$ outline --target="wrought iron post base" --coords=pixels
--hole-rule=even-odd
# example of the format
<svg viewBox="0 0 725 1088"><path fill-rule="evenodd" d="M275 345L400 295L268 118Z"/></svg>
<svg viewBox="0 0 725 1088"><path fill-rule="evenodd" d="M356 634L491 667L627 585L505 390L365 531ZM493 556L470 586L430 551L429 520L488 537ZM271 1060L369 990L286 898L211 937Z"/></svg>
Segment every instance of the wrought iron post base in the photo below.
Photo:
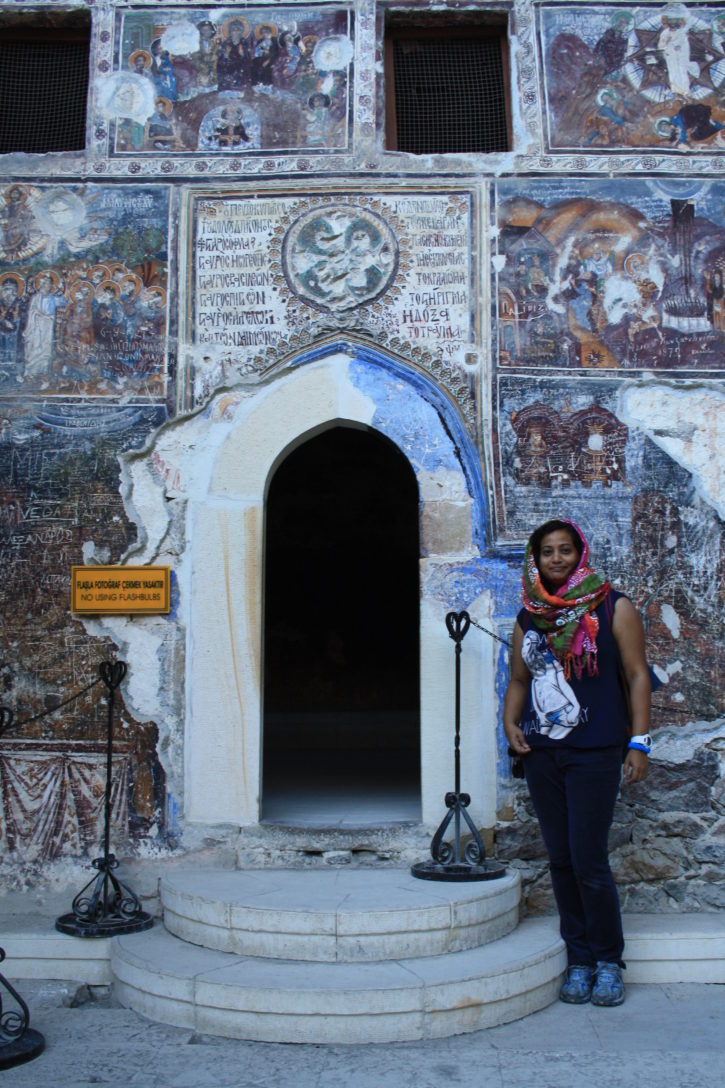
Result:
<svg viewBox="0 0 725 1088"><path fill-rule="evenodd" d="M45 1039L41 1033L29 1027L19 1039L0 1045L0 1070L6 1069L34 1059L42 1052L45 1046Z"/></svg>
<svg viewBox="0 0 725 1088"><path fill-rule="evenodd" d="M0 973L0 1070L32 1060L44 1050L45 1040L41 1033L29 1028L29 1008L21 996L4 976ZM5 1008L5 996L3 991L7 991L18 1007ZM0 947L0 963L5 959L5 951Z"/></svg>
<svg viewBox="0 0 725 1088"><path fill-rule="evenodd" d="M97 876L87 883L74 899L71 912L56 919L55 928L60 932L81 937L109 937L143 931L152 927L154 922L153 916L142 910L140 902L134 892L117 879L112 870L118 867L118 860L112 854L105 858L94 859L93 866L100 871Z"/></svg>
<svg viewBox="0 0 725 1088"><path fill-rule="evenodd" d="M448 792L444 798L448 811L431 841L431 860L414 864L411 868L412 875L420 879L457 882L491 880L503 877L507 868L494 860L486 859L484 844L467 810L471 799L469 794L460 792ZM461 848L461 816L472 834L465 847ZM452 820L455 833L453 843L446 841L443 836Z"/></svg>
<svg viewBox="0 0 725 1088"><path fill-rule="evenodd" d="M506 867L494 861L485 860L480 865L466 864L451 864L447 865L430 861L416 863L411 868L412 875L420 879L435 881L460 882L491 880L499 879L505 875Z"/></svg>

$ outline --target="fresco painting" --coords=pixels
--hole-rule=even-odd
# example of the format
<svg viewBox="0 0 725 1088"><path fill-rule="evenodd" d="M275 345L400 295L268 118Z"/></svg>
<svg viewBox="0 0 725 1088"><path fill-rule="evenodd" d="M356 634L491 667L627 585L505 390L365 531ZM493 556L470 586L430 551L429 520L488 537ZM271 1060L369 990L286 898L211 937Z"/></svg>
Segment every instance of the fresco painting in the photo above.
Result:
<svg viewBox="0 0 725 1088"><path fill-rule="evenodd" d="M592 503L620 523L640 477L643 452L640 441L617 416L618 381L614 378L582 377L573 382L560 376L533 377L500 371L496 387L496 425L497 499L499 527L507 539L524 539L537 520L544 521L560 500L573 515L588 520Z"/></svg>
<svg viewBox="0 0 725 1088"><path fill-rule="evenodd" d="M698 492L690 472L663 453L642 431L626 426L619 417L621 379L614 373L545 376L501 371L497 382L495 423L495 505L498 533L501 541L521 542L536 524L563 513L575 520L596 543L596 560L616 585L628 593L644 616L649 658L668 685L664 704L704 716L721 714L722 675L725 670L725 644L722 639L722 594L725 583L725 527L714 509ZM655 713L654 724L668 719ZM702 684L703 671L710 679Z"/></svg>
<svg viewBox="0 0 725 1088"><path fill-rule="evenodd" d="M725 184L717 182L656 181L588 182L573 180L499 184L497 201L498 267L497 285L499 365L585 370L620 369L723 371L725 346Z"/></svg>
<svg viewBox="0 0 725 1088"><path fill-rule="evenodd" d="M725 187L722 183L678 178L616 182L573 178L498 182L494 193L496 249L493 260L496 289L491 311L498 351L494 366L493 427L494 519L499 542L520 545L535 524L562 510L597 541L596 560L632 598L644 616L650 657L668 683L666 702L671 707L696 706L699 715L717 714L725 656L720 627L722 588L725 577L725 530L717 512L716 487L697 470L697 453L668 453L657 439L657 406L663 387L684 398L706 383L709 390L720 388L725 374L723 279L725 271ZM687 409L681 406L683 424L703 443L718 433L712 406L698 420L695 396ZM629 412L635 387L639 412ZM701 684L703 666L710 680Z"/></svg>
<svg viewBox="0 0 725 1088"><path fill-rule="evenodd" d="M15 183L0 187L0 395L112 397L122 392L148 400L164 397L166 383L168 191L160 188L117 190L90 185L46 186Z"/></svg>
<svg viewBox="0 0 725 1088"><path fill-rule="evenodd" d="M163 406L122 406L97 402L21 401L16 398L0 401L0 562L3 574L0 588L3 640L0 655L0 702L14 713L14 722L0 738L0 839L28 861L44 862L59 856L98 848L102 820L107 709L99 679L99 664L118 652L109 639L95 635L69 613L71 565L94 561L118 563L137 536L121 501L119 453L140 446L167 416ZM122 705L115 746L118 776L113 799L114 834L122 839L145 835L164 822L164 774L156 754L157 730L154 723L138 723ZM78 692L81 696L54 711Z"/></svg>
<svg viewBox="0 0 725 1088"><path fill-rule="evenodd" d="M60 855L90 852L102 841L103 832L106 761L103 743L46 743L42 745L22 740L0 740L0 839L6 842L9 850L20 852L29 859L48 860ZM127 746L117 745L114 753L111 807L112 833L123 835L128 831L128 807L131 765Z"/></svg>
<svg viewBox="0 0 725 1088"><path fill-rule="evenodd" d="M615 149L656 149L668 153L700 151L719 154L725 151L725 106L722 99L725 82L725 14L721 7L676 3L626 7L622 5L543 5L539 10L539 26L545 90L549 150L609 151Z"/></svg>
<svg viewBox="0 0 725 1088"><path fill-rule="evenodd" d="M243 8L239 9L139 9L119 15L120 53L117 70L102 90L102 106L107 116L117 118L113 145L116 155L203 152L236 155L251 151L344 148L348 142L348 113L349 69L353 58L352 17L346 9Z"/></svg>

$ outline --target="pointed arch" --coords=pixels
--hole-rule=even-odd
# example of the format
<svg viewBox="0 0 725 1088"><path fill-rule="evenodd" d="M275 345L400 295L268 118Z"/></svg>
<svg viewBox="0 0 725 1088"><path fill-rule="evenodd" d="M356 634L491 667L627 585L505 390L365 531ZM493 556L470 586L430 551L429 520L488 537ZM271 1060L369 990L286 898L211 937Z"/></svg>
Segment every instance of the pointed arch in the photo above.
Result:
<svg viewBox="0 0 725 1088"><path fill-rule="evenodd" d="M263 587L265 504L272 473L291 451L324 430L338 425L369 428L393 442L409 462L417 482L419 497L421 596L420 600L421 770L423 822L437 822L452 763L450 732L450 651L444 623L445 604L424 586L436 582L429 574L480 559L487 513L479 458L455 402L425 374L368 345L338 340L310 348L239 404L233 427L216 452L204 494L200 494L190 509L190 618L187 643L187 732L185 746L185 807L187 819L210 823L256 824L260 815L262 756ZM480 724L481 659L477 652L469 654L470 722L461 726L470 733L469 756L477 766L493 767L493 780L477 801L479 822L492 824L495 805L495 755L493 729L482 735ZM493 673L485 679L493 687Z"/></svg>

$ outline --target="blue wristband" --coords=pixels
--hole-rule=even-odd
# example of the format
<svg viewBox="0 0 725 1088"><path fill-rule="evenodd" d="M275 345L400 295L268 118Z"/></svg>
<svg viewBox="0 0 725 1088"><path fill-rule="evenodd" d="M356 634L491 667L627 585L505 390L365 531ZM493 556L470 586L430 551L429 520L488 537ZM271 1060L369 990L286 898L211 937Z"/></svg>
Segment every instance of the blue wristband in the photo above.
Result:
<svg viewBox="0 0 725 1088"><path fill-rule="evenodd" d="M651 749L645 745L635 742L629 742L628 747L629 749L633 749L641 751L648 755L649 755Z"/></svg>

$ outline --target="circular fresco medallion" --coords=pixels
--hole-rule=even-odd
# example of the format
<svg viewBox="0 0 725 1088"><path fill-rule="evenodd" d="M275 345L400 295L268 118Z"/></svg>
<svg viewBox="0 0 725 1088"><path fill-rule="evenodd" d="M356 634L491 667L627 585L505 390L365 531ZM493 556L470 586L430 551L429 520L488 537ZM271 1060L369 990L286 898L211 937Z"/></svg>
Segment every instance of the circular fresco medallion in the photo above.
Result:
<svg viewBox="0 0 725 1088"><path fill-rule="evenodd" d="M395 276L398 265L398 245L392 230L382 217L366 209L349 205L329 205L309 212L299 218L288 231L282 246L282 263L285 276L292 291L309 305L327 312L345 311L373 301L387 290Z"/></svg>

